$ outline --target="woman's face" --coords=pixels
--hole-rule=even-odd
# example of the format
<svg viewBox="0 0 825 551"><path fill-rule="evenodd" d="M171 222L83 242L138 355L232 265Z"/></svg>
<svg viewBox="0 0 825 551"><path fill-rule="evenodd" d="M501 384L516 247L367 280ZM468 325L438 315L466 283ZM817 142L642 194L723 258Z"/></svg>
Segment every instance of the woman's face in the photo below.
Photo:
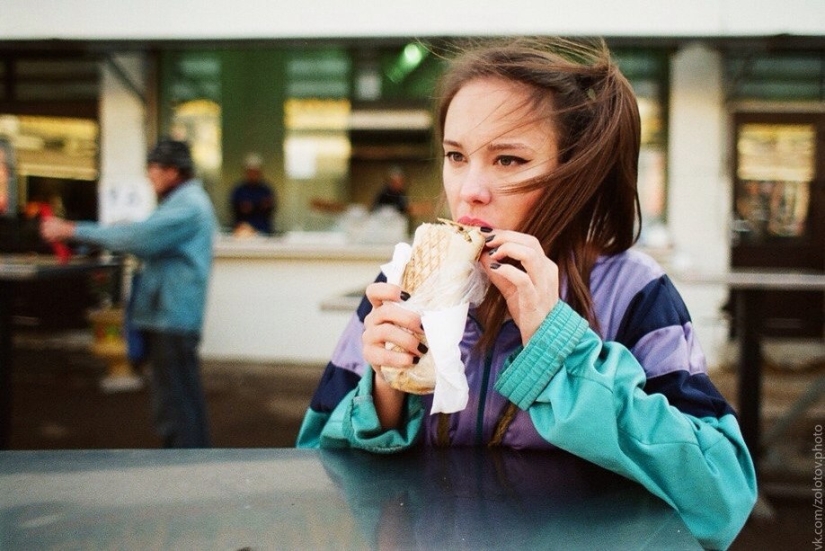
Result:
<svg viewBox="0 0 825 551"><path fill-rule="evenodd" d="M543 190L514 193L504 191L508 186L548 173L557 166L558 142L552 122L540 119L529 103L529 90L526 85L497 78L488 77L469 81L455 95L448 108L445 120L443 146L444 153L443 184L452 218L459 223L503 229L516 229L537 202Z"/></svg>

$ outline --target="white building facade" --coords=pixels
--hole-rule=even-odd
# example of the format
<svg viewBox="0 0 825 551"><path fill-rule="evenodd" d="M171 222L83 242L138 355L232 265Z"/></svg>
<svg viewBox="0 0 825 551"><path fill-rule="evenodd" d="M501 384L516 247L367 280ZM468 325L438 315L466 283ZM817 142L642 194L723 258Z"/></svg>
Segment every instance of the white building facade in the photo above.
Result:
<svg viewBox="0 0 825 551"><path fill-rule="evenodd" d="M639 0L611 3L586 0L573 4L554 1L515 0L490 6L482 2L422 0L406 5L365 0L292 3L257 0L170 1L153 3L125 0L116 3L87 0L5 0L0 17L0 50L15 53L63 44L100 54L98 186L111 186L143 179L145 147L164 129L159 117L157 52L186 48L251 48L283 43L302 44L413 39L510 35L603 36L620 44L668 50L669 77L665 103L667 169L664 228L653 244L666 250L663 260L671 269L721 273L731 267L731 255L735 170L733 117L739 111L801 112L817 117L825 112L825 97L806 96L802 101L780 97L749 101L731 100L732 79L727 51L733 46L744 52L752 44L754 59L774 53L825 52L825 7L820 0L789 0L758 7L745 0L702 0L695 2L650 2ZM698 334L712 366L722 363L730 325L721 310L729 295L725 286L692 283L674 278L692 313ZM271 348L247 356L251 359L276 359L320 361L327 357L337 335L328 335L304 357L293 345L284 357ZM225 344L215 343L217 319L208 321L204 348L205 356L233 356ZM263 316L252 325L263 327L272 322ZM345 322L343 316L332 324L331 333ZM0 106L12 106L11 97ZM256 344L244 343L246 351Z"/></svg>

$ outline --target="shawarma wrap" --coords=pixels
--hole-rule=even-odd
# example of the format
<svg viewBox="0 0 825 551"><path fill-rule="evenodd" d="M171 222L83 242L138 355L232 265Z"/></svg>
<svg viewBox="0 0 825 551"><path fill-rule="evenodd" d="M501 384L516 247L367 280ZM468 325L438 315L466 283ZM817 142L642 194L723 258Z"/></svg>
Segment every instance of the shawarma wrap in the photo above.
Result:
<svg viewBox="0 0 825 551"><path fill-rule="evenodd" d="M478 262L485 240L483 235L477 227L461 225L450 221L442 221L438 223L426 223L419 226L415 232L409 261L404 268L400 283L401 288L411 294L404 306L423 314L435 311L442 311L459 305L480 302L487 288L487 280ZM380 367L381 374L393 388L415 394L429 394L434 392L437 378L436 371L438 367L431 348L412 368Z"/></svg>

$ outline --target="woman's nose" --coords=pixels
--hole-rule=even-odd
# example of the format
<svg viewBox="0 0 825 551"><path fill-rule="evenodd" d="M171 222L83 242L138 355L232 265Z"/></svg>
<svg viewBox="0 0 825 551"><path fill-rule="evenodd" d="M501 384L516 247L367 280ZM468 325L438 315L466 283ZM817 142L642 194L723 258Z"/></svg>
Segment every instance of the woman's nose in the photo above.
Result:
<svg viewBox="0 0 825 551"><path fill-rule="evenodd" d="M460 197L463 202L474 204L485 204L489 202L491 197L489 182L487 178L481 171L475 170L468 170L461 184Z"/></svg>

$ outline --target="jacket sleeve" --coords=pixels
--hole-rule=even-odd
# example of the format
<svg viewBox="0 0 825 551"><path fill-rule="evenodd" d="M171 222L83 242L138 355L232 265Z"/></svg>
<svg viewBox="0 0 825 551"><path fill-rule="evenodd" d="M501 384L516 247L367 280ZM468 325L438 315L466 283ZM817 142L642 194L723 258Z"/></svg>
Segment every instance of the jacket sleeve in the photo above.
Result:
<svg viewBox="0 0 825 551"><path fill-rule="evenodd" d="M528 411L535 426L544 439L563 449L638 482L675 508L695 536L706 548L723 549L730 545L744 524L756 500L756 478L753 464L734 415L730 412L718 417L710 415L700 418L684 413L670 404L663 394L644 392L646 375L637 359L621 344L603 341L588 327L587 323L564 302L560 301L527 345L511 357L495 388L522 409Z"/></svg>
<svg viewBox="0 0 825 551"><path fill-rule="evenodd" d="M372 306L364 296L357 310L353 315L339 340L306 411L295 445L300 448L329 448L354 447L381 453L391 453L412 446L421 431L424 417L423 404L419 396L407 396L402 426L399 430L382 431L372 399L373 371L363 358L361 346L361 335L364 329L363 323ZM384 281L385 277L381 273L375 281Z"/></svg>
<svg viewBox="0 0 825 551"><path fill-rule="evenodd" d="M104 227L91 222L77 222L75 230L75 240L93 243L115 251L131 253L141 257L149 257L161 254L177 246L188 237L194 235L200 226L197 222L199 216L205 216L207 212L186 201L181 201L171 197L166 204L161 205L145 220L138 222Z"/></svg>
<svg viewBox="0 0 825 551"><path fill-rule="evenodd" d="M383 430L378 419L372 396L373 374L369 373L360 379L357 386L339 402L332 413L319 418L317 412L312 418L306 416L301 431L304 435L304 441L307 447L333 448L352 447L378 453L394 453L411 447L416 441L420 433L424 417L424 409L420 396L408 395L405 401L405 408L400 428L387 431ZM309 434L320 434L315 441L310 440Z"/></svg>
<svg viewBox="0 0 825 551"><path fill-rule="evenodd" d="M393 453L411 447L417 439L422 427L425 412L420 396L410 395L406 397L402 425L399 429L386 431L381 428L372 395L374 374L371 369L359 378L330 362L302 422L296 444L297 448L357 448L379 453Z"/></svg>

